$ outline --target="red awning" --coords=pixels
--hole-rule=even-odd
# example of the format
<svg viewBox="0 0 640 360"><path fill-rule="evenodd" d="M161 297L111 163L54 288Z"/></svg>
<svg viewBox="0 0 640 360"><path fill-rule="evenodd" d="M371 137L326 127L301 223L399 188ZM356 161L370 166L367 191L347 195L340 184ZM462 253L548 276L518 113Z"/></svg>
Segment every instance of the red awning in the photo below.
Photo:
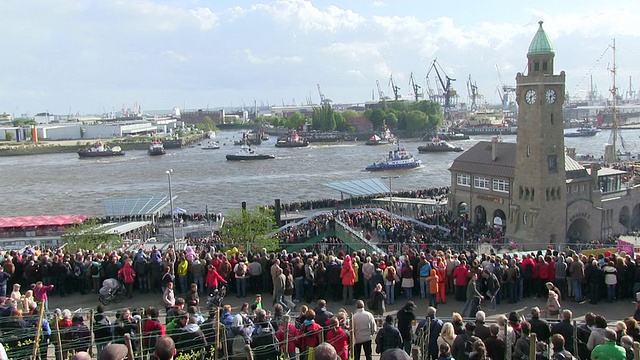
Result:
<svg viewBox="0 0 640 360"><path fill-rule="evenodd" d="M32 216L12 217L0 218L0 228L18 228L25 227L48 226L61 226L70 225L83 222L90 217L87 215L43 215L41 216Z"/></svg>

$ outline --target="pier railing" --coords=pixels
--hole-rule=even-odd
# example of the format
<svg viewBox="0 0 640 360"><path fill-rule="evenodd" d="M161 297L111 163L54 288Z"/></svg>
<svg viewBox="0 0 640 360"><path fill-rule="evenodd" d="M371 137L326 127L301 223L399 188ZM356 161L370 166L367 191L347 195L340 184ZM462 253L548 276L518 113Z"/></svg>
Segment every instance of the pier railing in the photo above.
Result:
<svg viewBox="0 0 640 360"><path fill-rule="evenodd" d="M375 252L379 254L386 255L386 251L382 250L382 249L365 238L362 233L358 232L340 220L335 220L336 225L335 228L336 236L341 239L352 248L352 250L359 251L357 250L365 249L370 253Z"/></svg>

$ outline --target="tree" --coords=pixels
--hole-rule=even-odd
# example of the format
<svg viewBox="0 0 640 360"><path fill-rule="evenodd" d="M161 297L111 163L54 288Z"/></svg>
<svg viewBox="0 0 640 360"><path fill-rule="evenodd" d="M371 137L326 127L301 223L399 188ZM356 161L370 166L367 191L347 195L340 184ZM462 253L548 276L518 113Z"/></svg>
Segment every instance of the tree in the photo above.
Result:
<svg viewBox="0 0 640 360"><path fill-rule="evenodd" d="M17 118L12 121L12 126L16 127L26 125L38 125L38 124L35 120L26 118Z"/></svg>
<svg viewBox="0 0 640 360"><path fill-rule="evenodd" d="M5 140L8 141L13 141L14 137L14 133L9 131L5 133Z"/></svg>
<svg viewBox="0 0 640 360"><path fill-rule="evenodd" d="M335 129L339 131L346 131L348 130L348 126L347 122L342 113L336 112L334 112L334 121L336 125Z"/></svg>
<svg viewBox="0 0 640 360"><path fill-rule="evenodd" d="M195 126L200 130L207 131L217 131L217 128L215 122L208 116L203 117L203 122L200 123Z"/></svg>
<svg viewBox="0 0 640 360"><path fill-rule="evenodd" d="M300 112L296 112L287 118L284 122L284 126L290 129L297 129L305 125L306 123L306 117L302 114Z"/></svg>
<svg viewBox="0 0 640 360"><path fill-rule="evenodd" d="M330 104L324 104L319 107L314 107L313 112L312 122L314 130L327 131L331 131L336 129L336 123L334 117L334 110L332 109Z"/></svg>
<svg viewBox="0 0 640 360"><path fill-rule="evenodd" d="M278 238L267 236L272 232L277 229L274 212L275 211L263 208L257 208L252 210L231 211L225 218L225 223L221 231L222 240L225 245L232 246L243 245L248 243L251 248L246 250L255 250L265 248L269 251L278 250L280 242Z"/></svg>
<svg viewBox="0 0 640 360"><path fill-rule="evenodd" d="M88 219L82 223L73 225L66 229L65 233L60 239L66 244L65 248L71 253L74 253L81 249L83 250L94 249L94 250L103 248L108 249L113 249L120 241L118 235L104 233L104 229L99 229L101 224L94 218Z"/></svg>
<svg viewBox="0 0 640 360"><path fill-rule="evenodd" d="M380 109L376 109L369 112L365 112L365 114L372 123L375 129L382 127L386 117L386 112Z"/></svg>
<svg viewBox="0 0 640 360"><path fill-rule="evenodd" d="M414 110L407 113L406 120L406 130L412 132L420 132L426 130L429 122L429 118L428 115L421 111L417 110Z"/></svg>
<svg viewBox="0 0 640 360"><path fill-rule="evenodd" d="M347 110L346 110L341 113L344 118L347 122L352 119L355 118L362 116L362 114L354 110L349 109Z"/></svg>

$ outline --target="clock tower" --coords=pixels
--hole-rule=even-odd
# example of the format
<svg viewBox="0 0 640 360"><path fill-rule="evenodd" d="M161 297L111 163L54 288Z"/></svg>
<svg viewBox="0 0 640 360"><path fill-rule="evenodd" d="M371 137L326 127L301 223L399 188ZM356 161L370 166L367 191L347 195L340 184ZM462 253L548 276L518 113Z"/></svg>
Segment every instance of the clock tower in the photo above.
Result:
<svg viewBox="0 0 640 360"><path fill-rule="evenodd" d="M529 249L547 244L556 245L565 241L566 233L566 184L563 115L563 106L565 90L565 72L554 76L554 50L540 20L538 30L530 44L527 55L528 62L526 74L518 73L516 77L516 97L519 108L515 168L507 231L507 237L512 241Z"/></svg>

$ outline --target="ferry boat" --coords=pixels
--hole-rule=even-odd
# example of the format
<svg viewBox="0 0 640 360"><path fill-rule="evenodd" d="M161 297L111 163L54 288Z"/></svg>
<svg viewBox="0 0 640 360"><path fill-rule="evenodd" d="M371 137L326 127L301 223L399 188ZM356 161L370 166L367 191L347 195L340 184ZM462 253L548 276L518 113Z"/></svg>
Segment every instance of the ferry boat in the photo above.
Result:
<svg viewBox="0 0 640 360"><path fill-rule="evenodd" d="M412 154L408 153L405 148L398 147L395 151L389 151L388 157L381 162L377 163L375 162L371 165L366 167L366 171L380 171L385 170L406 169L410 169L420 167L422 163L420 159L415 159Z"/></svg>
<svg viewBox="0 0 640 360"><path fill-rule="evenodd" d="M227 154L225 158L229 161L234 161L255 160L261 160L274 159L275 155L268 154L264 154L256 153L250 146L246 145L242 145L238 152L234 154Z"/></svg>
<svg viewBox="0 0 640 360"><path fill-rule="evenodd" d="M148 150L148 154L151 156L157 156L166 154L166 152L163 143L160 139L157 139L153 140Z"/></svg>
<svg viewBox="0 0 640 360"><path fill-rule="evenodd" d="M105 143L99 141L84 149L81 149L77 152L80 158L110 157L117 156L124 156L125 152L118 146L111 147Z"/></svg>
<svg viewBox="0 0 640 360"><path fill-rule="evenodd" d="M464 151L462 147L452 145L444 141L439 138L434 138L429 142L424 145L417 148L420 153L437 152L459 152Z"/></svg>
<svg viewBox="0 0 640 360"><path fill-rule="evenodd" d="M297 133L293 132L292 134L285 136L287 137L282 137L278 139L275 145L277 147L286 148L290 148L305 147L309 146L309 142L306 138L300 137Z"/></svg>
<svg viewBox="0 0 640 360"><path fill-rule="evenodd" d="M581 127L576 130L577 131L568 132L564 133L564 137L588 137L595 136L600 130L595 127L591 126L581 126Z"/></svg>

